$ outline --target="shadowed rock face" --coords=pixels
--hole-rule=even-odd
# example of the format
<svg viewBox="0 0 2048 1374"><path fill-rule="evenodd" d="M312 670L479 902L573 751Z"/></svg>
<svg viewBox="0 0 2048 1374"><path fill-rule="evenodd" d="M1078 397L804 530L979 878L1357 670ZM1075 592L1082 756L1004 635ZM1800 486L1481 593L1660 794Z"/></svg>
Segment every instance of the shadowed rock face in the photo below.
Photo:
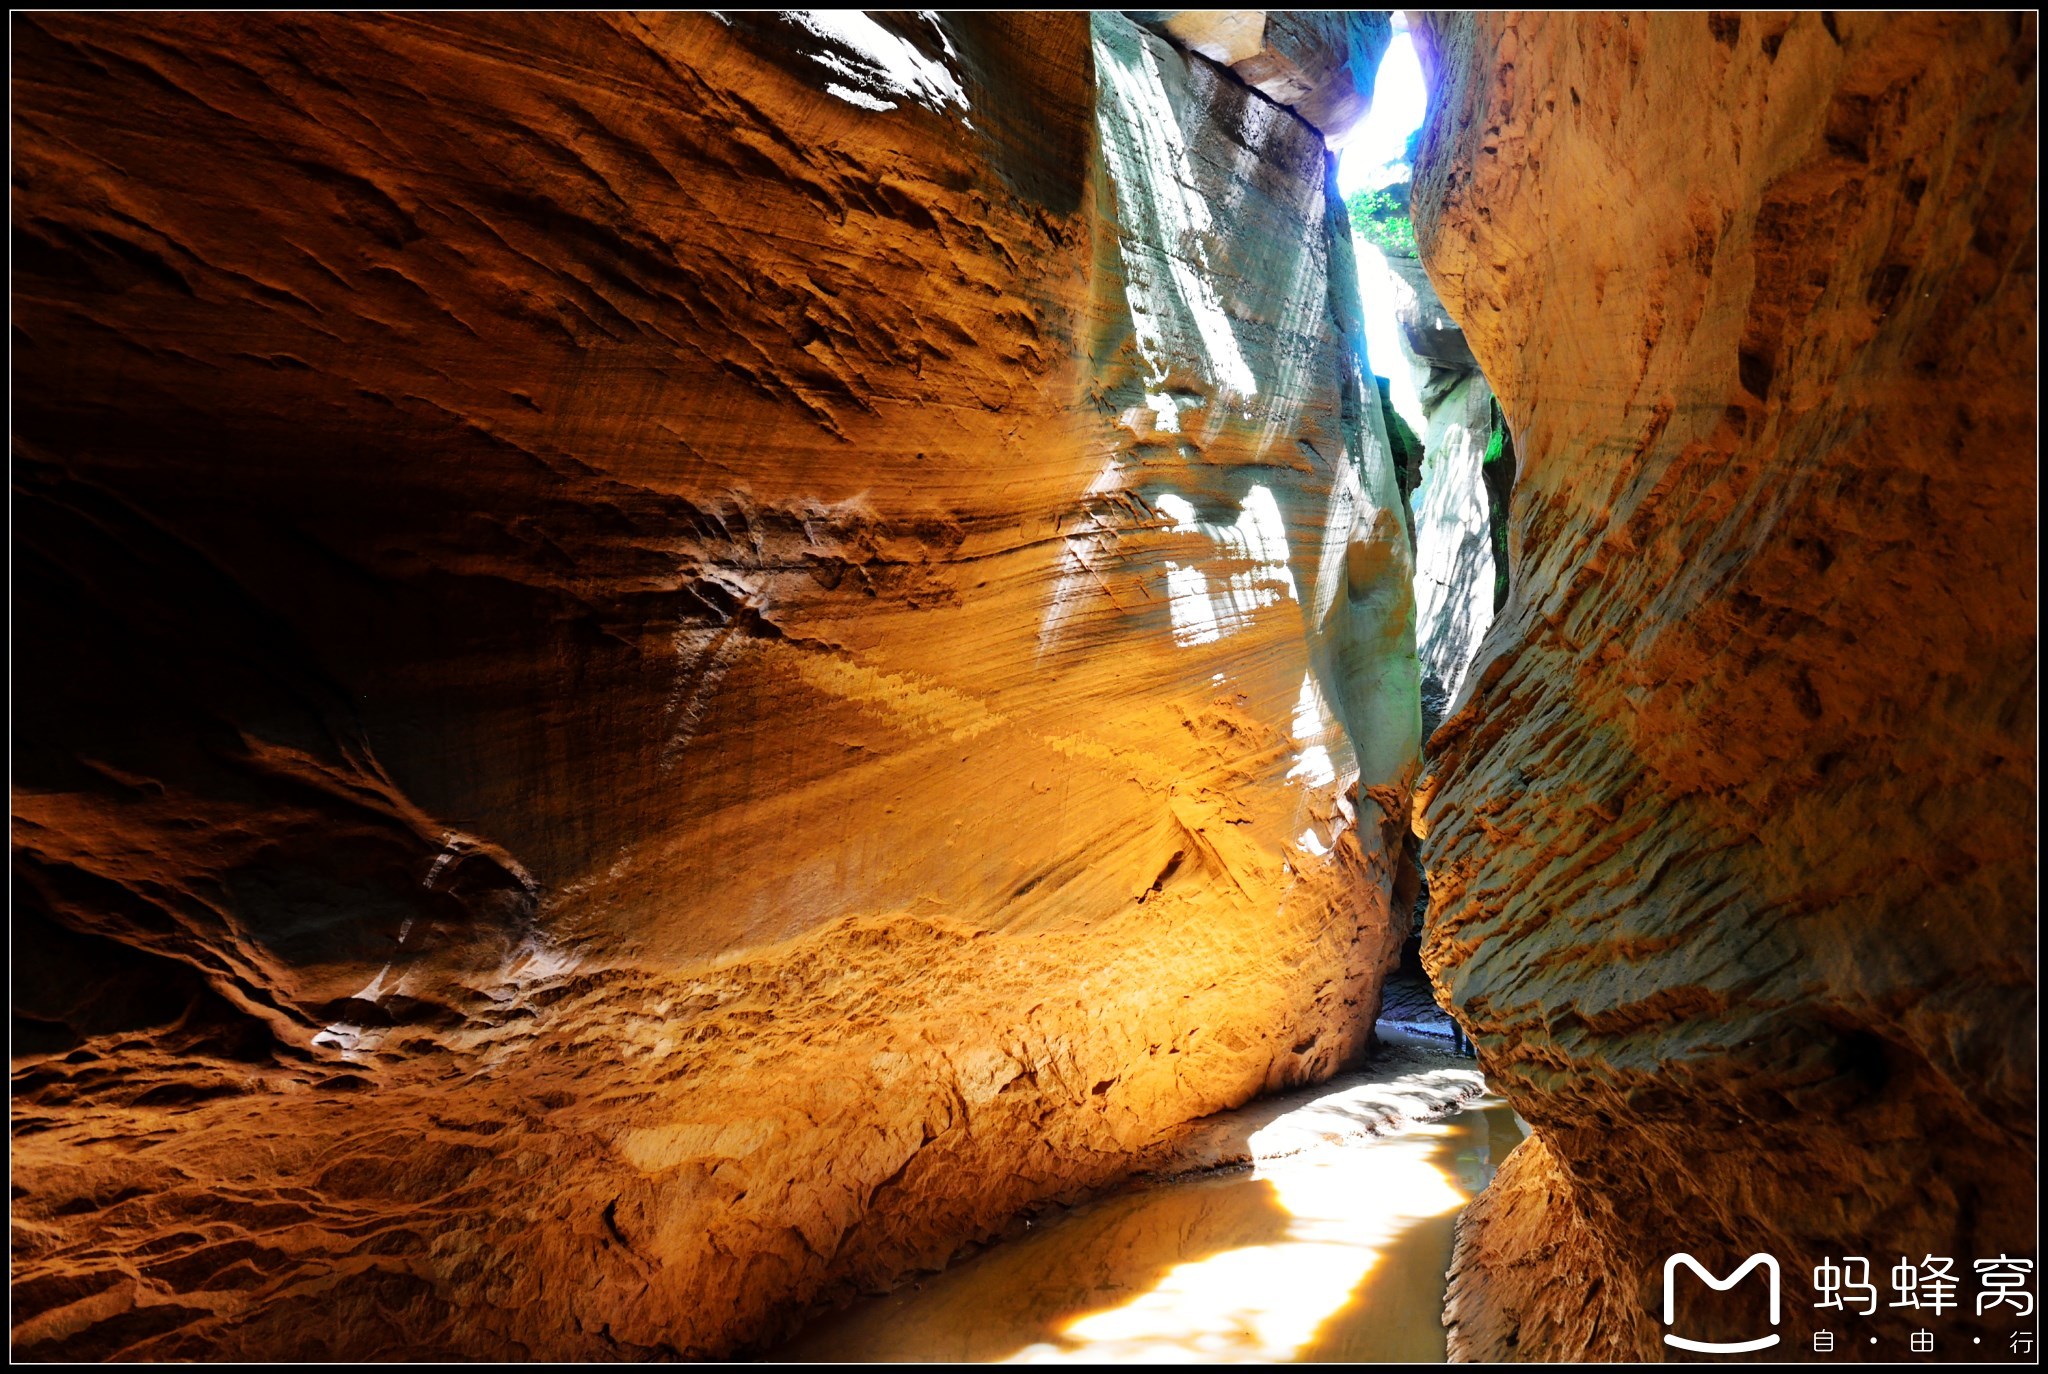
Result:
<svg viewBox="0 0 2048 1374"><path fill-rule="evenodd" d="M1537 1132L1466 1219L1452 1293L1454 1355L1534 1359L1657 1354L1660 1264L1681 1248L1723 1273L1757 1250L1784 1264L1787 1343L1814 1325L1811 1271L1825 1256L1954 1257L1967 1298L1943 1328L1944 1349L2006 1328L1975 1323L1973 1258L2034 1253L2034 478L2035 26L2030 16L1430 16L1418 25L1437 89L1413 199L1425 263L1505 407L1523 464L1512 500L1513 592L1482 648L1462 709L1436 736L1424 850L1434 899L1424 960L1478 1044L1483 1066ZM1692 1336L1746 1336L1733 1313L1704 1314Z"/></svg>
<svg viewBox="0 0 2048 1374"><path fill-rule="evenodd" d="M1495 610L1496 579L1492 533L1493 516L1485 474L1494 428L1494 397L1477 368L1465 373L1434 373L1441 385L1423 393L1427 424L1419 484L1413 496L1417 556L1418 656L1426 731L1434 730L1459 692Z"/></svg>
<svg viewBox="0 0 2048 1374"><path fill-rule="evenodd" d="M1425 742L1458 695L1505 588L1503 561L1507 488L1512 485L1512 455L1491 391L1457 324L1446 313L1418 258L1388 251L1381 255L1398 325L1398 337L1423 413L1422 453L1411 498L1416 568L1417 654ZM1405 206L1406 185L1392 188Z"/></svg>
<svg viewBox="0 0 2048 1374"><path fill-rule="evenodd" d="M1125 13L1197 53L1229 68L1238 79L1278 104L1290 107L1337 146L1370 113L1373 77L1393 35L1387 12L1346 10L1272 11L1204 11L1131 11Z"/></svg>
<svg viewBox="0 0 2048 1374"><path fill-rule="evenodd" d="M1318 132L1212 66L1113 16L814 17L36 15L15 25L15 1350L30 1357L595 1357L720 1353L774 1332L808 1302L935 1263L1031 1201L1082 1192L1145 1162L1188 1119L1333 1071L1364 1045L1394 942L1387 897L1417 744L1410 569L1384 438L1360 374L1353 263Z"/></svg>

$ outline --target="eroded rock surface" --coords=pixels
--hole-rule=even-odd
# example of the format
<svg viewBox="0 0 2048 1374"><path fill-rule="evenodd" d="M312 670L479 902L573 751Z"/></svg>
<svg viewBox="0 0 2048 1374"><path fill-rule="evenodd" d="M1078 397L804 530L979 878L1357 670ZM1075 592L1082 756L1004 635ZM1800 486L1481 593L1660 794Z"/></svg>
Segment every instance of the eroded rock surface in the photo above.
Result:
<svg viewBox="0 0 2048 1374"><path fill-rule="evenodd" d="M1464 1224L1453 1287L1454 1351L1470 1358L1657 1357L1660 1264L1681 1248L1723 1273L1757 1250L1784 1264L1786 1343L1800 1346L1817 1320L1811 1270L1826 1256L1953 1257L1966 1305L1943 1319L1944 1350L2009 1333L1974 1311L1973 1259L2035 1254L2035 560L2035 22L2029 15L1431 15L1417 24L1438 94L1417 168L1415 222L1430 274L1501 398L1523 462L1512 504L1513 587L1457 715L1438 733L1425 850L1434 902L1424 960L1476 1041L1487 1074L1537 1132ZM1701 1314L1696 1339L1754 1337L1752 1310ZM1890 1358L1907 1330L1887 1315Z"/></svg>
<svg viewBox="0 0 2048 1374"><path fill-rule="evenodd" d="M1376 295L1395 315L1398 342L1413 380L1413 403L1420 406L1420 457L1410 498L1416 577L1418 667L1425 741L1441 722L1463 686L1482 639L1504 597L1506 500L1513 473L1512 445L1489 385L1455 320L1446 313L1418 258L1366 246L1367 269L1383 278ZM1405 206L1407 186L1390 188Z"/></svg>
<svg viewBox="0 0 2048 1374"><path fill-rule="evenodd" d="M1192 51L1230 68L1237 78L1279 104L1290 107L1329 138L1336 147L1370 113L1373 77L1393 35L1387 12L1346 10L1300 11L1134 11L1128 13Z"/></svg>
<svg viewBox="0 0 2048 1374"><path fill-rule="evenodd" d="M1350 246L1318 131L1219 70L1116 17L40 15L15 25L15 1352L52 1358L569 1358L718 1353L781 1330L807 1302L934 1264L1029 1201L1081 1192L1138 1166L1189 1119L1334 1072L1365 1044L1393 943L1387 896L1417 741L1409 561L1387 454L1361 374Z"/></svg>

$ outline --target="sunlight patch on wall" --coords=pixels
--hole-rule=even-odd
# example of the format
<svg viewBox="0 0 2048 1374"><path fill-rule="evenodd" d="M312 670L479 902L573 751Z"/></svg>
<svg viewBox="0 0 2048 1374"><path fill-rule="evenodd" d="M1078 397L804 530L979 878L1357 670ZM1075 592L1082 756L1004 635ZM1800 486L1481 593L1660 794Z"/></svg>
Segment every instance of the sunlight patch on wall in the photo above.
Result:
<svg viewBox="0 0 2048 1374"><path fill-rule="evenodd" d="M1218 578L1218 587L1212 592L1209 576L1198 567L1185 567L1173 560L1165 563L1170 612L1176 644L1187 647L1214 642L1245 627L1259 610L1279 603L1282 597L1298 602L1283 518L1273 494L1263 485L1253 485L1244 497L1237 522L1228 526L1200 521L1191 501L1169 492L1152 501L1155 508L1173 520L1175 533L1201 533L1215 541L1220 557L1243 566Z"/></svg>
<svg viewBox="0 0 2048 1374"><path fill-rule="evenodd" d="M1303 747L1286 776L1290 780L1301 777L1310 788L1327 786L1336 780L1337 770L1329 749L1332 715L1312 672L1303 675L1292 724L1293 736ZM1327 852L1322 848L1310 845L1318 853Z"/></svg>
<svg viewBox="0 0 2048 1374"><path fill-rule="evenodd" d="M1118 196L1121 250L1127 299L1146 366L1148 393L1161 394L1170 375L1197 360L1204 377L1241 402L1258 395L1258 386L1214 288L1217 275L1208 260L1208 240L1214 231L1208 203L1201 193L1154 54L1143 38L1134 38L1135 52L1121 52L1098 31L1093 47L1105 94L1102 150ZM1185 339L1183 321L1193 323L1195 338ZM1188 358L1184 343L1194 343L1199 359ZM1163 282L1155 274L1162 263L1167 271Z"/></svg>
<svg viewBox="0 0 2048 1374"><path fill-rule="evenodd" d="M863 11L788 11L784 17L840 50L814 50L807 55L850 84L828 83L826 90L837 98L873 111L887 111L897 107L891 96L909 99L941 113L950 105L966 111L968 103L964 90L943 63L926 58L910 44L877 23ZM934 12L920 12L919 17L932 25L949 57L958 57Z"/></svg>

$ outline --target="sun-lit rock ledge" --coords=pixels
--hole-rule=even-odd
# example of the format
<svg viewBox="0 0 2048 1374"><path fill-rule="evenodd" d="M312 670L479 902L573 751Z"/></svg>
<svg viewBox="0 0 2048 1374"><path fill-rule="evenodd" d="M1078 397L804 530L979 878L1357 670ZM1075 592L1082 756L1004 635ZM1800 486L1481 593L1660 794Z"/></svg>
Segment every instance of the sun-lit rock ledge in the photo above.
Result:
<svg viewBox="0 0 2048 1374"><path fill-rule="evenodd" d="M1191 51L1229 68L1238 79L1278 104L1289 107L1324 134L1333 147L1339 147L1370 111L1374 74L1392 36L1387 12L1347 10L1305 10L1301 11L1132 11L1126 13Z"/></svg>

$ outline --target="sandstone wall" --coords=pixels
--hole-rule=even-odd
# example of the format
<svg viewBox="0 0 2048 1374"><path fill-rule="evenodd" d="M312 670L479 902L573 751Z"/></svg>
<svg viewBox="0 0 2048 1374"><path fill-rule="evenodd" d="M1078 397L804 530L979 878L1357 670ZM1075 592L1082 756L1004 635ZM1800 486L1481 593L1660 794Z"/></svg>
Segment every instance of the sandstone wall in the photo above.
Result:
<svg viewBox="0 0 2048 1374"><path fill-rule="evenodd" d="M1289 107L1326 135L1332 146L1338 148L1370 112L1373 80L1393 34L1387 12L1347 10L1260 11L1204 11L1131 11L1126 13L1192 51L1228 67L1239 80L1277 103Z"/></svg>
<svg viewBox="0 0 2048 1374"><path fill-rule="evenodd" d="M1391 469L1363 379L1350 242L1318 132L1210 65L1114 16L222 16L37 15L15 24L15 1352L37 1358L595 1358L718 1354L782 1328L807 1302L934 1264L1020 1207L1116 1178L1188 1119L1333 1070L1366 1044L1395 930L1386 897L1417 746L1410 569Z"/></svg>
<svg viewBox="0 0 2048 1374"><path fill-rule="evenodd" d="M1662 1259L1683 1247L1722 1272L1757 1250L1785 1264L1785 1340L1797 1348L1817 1321L1810 1272L1824 1256L1952 1257L1973 1294L1972 1259L2034 1253L2035 976L2035 21L2027 15L1434 15L1417 24L1436 92L1413 198L1424 262L1503 402L1523 463L1512 501L1512 590L1424 787L1432 910L1424 960L1478 1044L1483 1066L1537 1133L1463 1227L1453 1291L1454 1349L1467 1357L1656 1356ZM1943 1352L2010 1334L1969 1307L1942 1320ZM1912 1313L1872 1319L1895 1358ZM1703 1339L1749 1336L1725 1313L1701 1318Z"/></svg>
<svg viewBox="0 0 2048 1374"><path fill-rule="evenodd" d="M1414 494L1417 564L1418 656L1426 721L1434 727L1460 689L1494 612L1495 575L1488 493L1483 473L1494 429L1492 392L1477 371L1455 376L1428 407L1421 480Z"/></svg>
<svg viewBox="0 0 2048 1374"><path fill-rule="evenodd" d="M1404 357L1411 371L1423 419L1422 454L1411 499L1416 567L1417 651L1425 741L1460 692L1497 607L1505 580L1497 546L1505 532L1505 494L1512 481L1511 447L1498 421L1494 395L1456 321L1449 317L1418 259L1389 251L1383 255ZM1407 186L1391 188L1405 206Z"/></svg>

